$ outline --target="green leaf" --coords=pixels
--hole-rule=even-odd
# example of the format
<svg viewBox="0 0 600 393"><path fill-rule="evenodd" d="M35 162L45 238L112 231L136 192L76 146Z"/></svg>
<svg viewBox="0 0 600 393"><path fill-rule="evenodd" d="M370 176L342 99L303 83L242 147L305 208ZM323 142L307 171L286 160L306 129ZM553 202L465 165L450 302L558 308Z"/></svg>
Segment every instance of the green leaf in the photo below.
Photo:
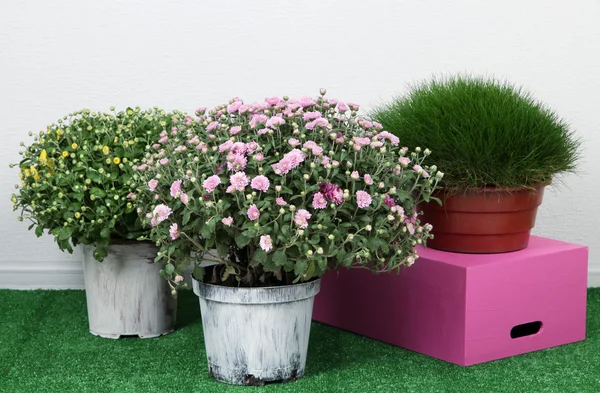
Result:
<svg viewBox="0 0 600 393"><path fill-rule="evenodd" d="M299 262L295 265L294 273L297 275L303 274L307 270L308 264L307 266L307 262L303 261Z"/></svg>
<svg viewBox="0 0 600 393"><path fill-rule="evenodd" d="M97 183L101 183L102 181L102 176L97 171L92 169L88 169L86 173L86 177L93 181Z"/></svg>
<svg viewBox="0 0 600 393"><path fill-rule="evenodd" d="M250 238L249 238L244 235L240 233L235 238L236 246L237 244L238 248L242 248L246 246L250 243Z"/></svg>
<svg viewBox="0 0 600 393"><path fill-rule="evenodd" d="M63 227L62 229L61 227L59 234L58 239L62 241L70 238L73 232L73 229L69 227Z"/></svg>
<svg viewBox="0 0 600 393"><path fill-rule="evenodd" d="M191 211L190 210L186 210L183 215L182 224L182 225L186 225L189 221L191 213Z"/></svg>
<svg viewBox="0 0 600 393"><path fill-rule="evenodd" d="M216 243L218 255L223 258L227 257L227 256L229 253L229 249L228 245L225 244L217 241Z"/></svg>
<svg viewBox="0 0 600 393"><path fill-rule="evenodd" d="M281 228L281 232L285 237L289 237L290 231L290 226L288 225L283 225Z"/></svg>
<svg viewBox="0 0 600 393"><path fill-rule="evenodd" d="M376 251L378 248L379 250L380 244L381 242L379 238L375 237L370 237L367 242L367 247L372 251Z"/></svg>
<svg viewBox="0 0 600 393"><path fill-rule="evenodd" d="M171 274L174 273L175 269L173 265L170 263L168 263L165 267L165 271L167 274Z"/></svg>
<svg viewBox="0 0 600 393"><path fill-rule="evenodd" d="M412 198L411 194L407 191L405 190L398 190L397 193L397 197L400 201L404 201Z"/></svg>
<svg viewBox="0 0 600 393"><path fill-rule="evenodd" d="M205 271L204 267L202 267L198 265L197 264L194 268L193 272L192 274L195 279L199 281L203 281Z"/></svg>
<svg viewBox="0 0 600 393"><path fill-rule="evenodd" d="M104 198L106 195L106 193L101 189L97 187L92 187L90 190L90 194L96 196L94 197Z"/></svg>
<svg viewBox="0 0 600 393"><path fill-rule="evenodd" d="M286 252L282 250L279 250L275 252L273 256L273 261L276 265L280 266L284 266L287 261L287 257Z"/></svg>
<svg viewBox="0 0 600 393"><path fill-rule="evenodd" d="M429 196L430 200L437 202L439 206L440 206L444 205L442 204L442 200L440 198Z"/></svg>
<svg viewBox="0 0 600 393"><path fill-rule="evenodd" d="M320 236L317 234L310 238L309 243L313 245L317 245L320 241Z"/></svg>
<svg viewBox="0 0 600 393"><path fill-rule="evenodd" d="M313 276L315 272L315 261L311 261L310 265L309 265L307 270L305 279L307 280L313 277Z"/></svg>
<svg viewBox="0 0 600 393"><path fill-rule="evenodd" d="M259 249L255 251L251 262L251 266L255 266L264 264L267 258L267 256L266 252L261 249Z"/></svg>
<svg viewBox="0 0 600 393"><path fill-rule="evenodd" d="M45 229L40 225L39 224L36 228L35 233L37 237L41 237L43 233L43 229Z"/></svg>
<svg viewBox="0 0 600 393"><path fill-rule="evenodd" d="M111 232L110 228L106 227L104 227L100 232L100 236L103 238L110 238Z"/></svg>

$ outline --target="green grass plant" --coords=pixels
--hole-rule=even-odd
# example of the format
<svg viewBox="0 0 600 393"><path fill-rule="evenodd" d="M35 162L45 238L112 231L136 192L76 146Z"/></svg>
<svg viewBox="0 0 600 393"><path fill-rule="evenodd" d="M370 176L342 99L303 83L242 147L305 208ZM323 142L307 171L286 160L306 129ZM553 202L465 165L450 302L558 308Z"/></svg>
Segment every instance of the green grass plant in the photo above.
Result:
<svg viewBox="0 0 600 393"><path fill-rule="evenodd" d="M579 157L580 142L568 124L546 105L538 101L524 89L496 79L464 76L452 76L443 78L434 78L411 87L407 93L375 108L370 115L388 130L398 136L401 144L410 148L420 147L430 149L438 167L445 175L440 185L450 191L484 187L510 188L517 187L531 187L552 182L554 175L574 171Z"/></svg>

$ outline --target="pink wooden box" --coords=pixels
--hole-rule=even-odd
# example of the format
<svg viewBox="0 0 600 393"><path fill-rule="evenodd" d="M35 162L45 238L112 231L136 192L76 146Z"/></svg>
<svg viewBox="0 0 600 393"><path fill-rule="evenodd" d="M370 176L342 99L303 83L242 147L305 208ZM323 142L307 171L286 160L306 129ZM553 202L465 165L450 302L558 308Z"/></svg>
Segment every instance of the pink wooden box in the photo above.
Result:
<svg viewBox="0 0 600 393"><path fill-rule="evenodd" d="M504 254L460 254L427 249L419 249L420 256L415 265L399 273L374 275L370 271L359 269L330 272L323 277L320 294L315 299L313 319L343 329L463 366L471 365L583 340L586 333L587 247L539 237L531 237L528 249Z"/></svg>

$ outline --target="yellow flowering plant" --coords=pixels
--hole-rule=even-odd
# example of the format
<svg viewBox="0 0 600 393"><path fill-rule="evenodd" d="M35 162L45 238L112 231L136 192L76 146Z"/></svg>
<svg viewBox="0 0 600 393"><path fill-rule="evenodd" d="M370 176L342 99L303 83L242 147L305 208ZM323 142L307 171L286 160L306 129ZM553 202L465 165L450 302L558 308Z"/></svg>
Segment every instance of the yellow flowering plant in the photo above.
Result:
<svg viewBox="0 0 600 393"><path fill-rule="evenodd" d="M136 210L134 192L138 187L139 175L133 169L145 155L150 143L155 140L160 133L169 131L185 116L179 112L168 113L157 108L142 110L136 107L117 112L112 107L110 112L92 112L88 109L72 113L58 120L36 135L32 133L33 143L28 146L21 144L25 149L19 153L23 157L19 163L10 165L20 169L21 184L14 187L19 191L12 195L14 210L20 210L19 220L31 220L30 230L34 228L38 237L46 231L54 237L60 249L72 252L72 247L80 243L95 246L94 256L99 262L105 258L110 244L116 241L139 239L147 235Z"/></svg>

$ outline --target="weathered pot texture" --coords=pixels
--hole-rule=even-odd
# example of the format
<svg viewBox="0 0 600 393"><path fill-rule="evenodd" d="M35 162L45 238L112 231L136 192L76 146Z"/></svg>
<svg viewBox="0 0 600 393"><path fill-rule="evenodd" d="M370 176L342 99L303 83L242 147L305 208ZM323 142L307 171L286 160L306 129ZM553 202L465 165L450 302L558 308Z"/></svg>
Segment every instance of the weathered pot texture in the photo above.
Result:
<svg viewBox="0 0 600 393"><path fill-rule="evenodd" d="M96 261L93 256L94 248L89 246L84 246L84 273L90 333L107 338L117 338L124 336L136 335L142 338L150 338L173 332L175 325L177 303L167 282L158 274L163 265L153 262L157 252L157 247L150 243L133 241L110 245L109 254L102 262Z"/></svg>
<svg viewBox="0 0 600 393"><path fill-rule="evenodd" d="M304 376L310 331L314 298L319 291L321 279L306 283L286 286L254 288L241 288L212 285L193 280L194 291L199 297L204 333L204 338L210 375L219 381L239 385L262 385L269 382L285 382L297 379Z"/></svg>
<svg viewBox="0 0 600 393"><path fill-rule="evenodd" d="M526 248L528 244L531 230L534 226L538 207L542 202L545 184L532 189L528 188L501 189L497 188L485 188L468 190L464 193L455 195L448 194L442 190L437 196L442 200L443 207L433 202L421 206L423 213L420 222L433 224L432 232L434 239L427 240L427 246L434 249L463 253L500 253L520 250Z"/></svg>

